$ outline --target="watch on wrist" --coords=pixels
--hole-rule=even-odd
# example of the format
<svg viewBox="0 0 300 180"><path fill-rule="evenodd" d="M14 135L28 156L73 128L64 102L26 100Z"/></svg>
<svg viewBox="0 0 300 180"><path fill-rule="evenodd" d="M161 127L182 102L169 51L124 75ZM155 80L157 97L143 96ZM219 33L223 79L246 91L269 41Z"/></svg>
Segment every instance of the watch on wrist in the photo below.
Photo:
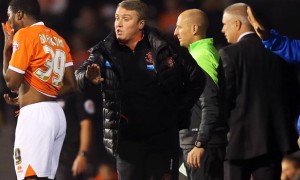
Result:
<svg viewBox="0 0 300 180"><path fill-rule="evenodd" d="M205 148L207 146L205 144L199 141L196 141L195 143L195 147L200 148Z"/></svg>
<svg viewBox="0 0 300 180"><path fill-rule="evenodd" d="M79 151L78 154L80 156L87 157L88 153L87 151Z"/></svg>

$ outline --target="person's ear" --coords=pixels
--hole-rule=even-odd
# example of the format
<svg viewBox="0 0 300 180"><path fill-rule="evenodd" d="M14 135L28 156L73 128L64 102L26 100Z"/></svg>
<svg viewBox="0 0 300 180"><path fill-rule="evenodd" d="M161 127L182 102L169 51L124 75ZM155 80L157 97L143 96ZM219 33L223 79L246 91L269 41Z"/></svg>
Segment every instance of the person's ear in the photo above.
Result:
<svg viewBox="0 0 300 180"><path fill-rule="evenodd" d="M193 35L197 34L197 33L199 30L199 26L195 24L193 25L192 26L192 33Z"/></svg>
<svg viewBox="0 0 300 180"><path fill-rule="evenodd" d="M139 26L139 30L145 29L144 28L145 24L145 20L140 20L138 26Z"/></svg>
<svg viewBox="0 0 300 180"><path fill-rule="evenodd" d="M237 30L240 30L242 26L242 22L240 20L236 20L235 22L235 26Z"/></svg>
<svg viewBox="0 0 300 180"><path fill-rule="evenodd" d="M19 10L18 10L16 14L16 16L17 20L21 20L24 16L25 15L23 11Z"/></svg>

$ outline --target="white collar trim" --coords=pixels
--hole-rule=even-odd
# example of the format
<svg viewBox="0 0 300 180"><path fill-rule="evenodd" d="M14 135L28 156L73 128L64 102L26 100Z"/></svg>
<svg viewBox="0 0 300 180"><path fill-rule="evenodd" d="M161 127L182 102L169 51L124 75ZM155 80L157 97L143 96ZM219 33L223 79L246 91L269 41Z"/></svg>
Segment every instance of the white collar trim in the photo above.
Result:
<svg viewBox="0 0 300 180"><path fill-rule="evenodd" d="M249 34L254 34L254 32L252 31L248 31L250 32L246 32L240 35L237 41L238 42L245 36Z"/></svg>

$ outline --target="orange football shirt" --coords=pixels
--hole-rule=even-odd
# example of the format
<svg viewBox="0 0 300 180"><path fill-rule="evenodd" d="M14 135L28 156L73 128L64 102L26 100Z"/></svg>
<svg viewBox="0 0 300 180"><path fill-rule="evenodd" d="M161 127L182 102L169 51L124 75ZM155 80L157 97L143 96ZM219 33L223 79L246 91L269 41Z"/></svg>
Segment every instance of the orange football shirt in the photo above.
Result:
<svg viewBox="0 0 300 180"><path fill-rule="evenodd" d="M43 22L39 22L32 25L32 26L20 29L14 36L13 41L13 51L11 59L9 65L9 69L19 73L24 74L24 79L27 83L38 91L48 96L52 97L56 97L63 84L63 79L65 68L74 65L70 54L70 50L64 39L60 36L53 30L45 26Z"/></svg>

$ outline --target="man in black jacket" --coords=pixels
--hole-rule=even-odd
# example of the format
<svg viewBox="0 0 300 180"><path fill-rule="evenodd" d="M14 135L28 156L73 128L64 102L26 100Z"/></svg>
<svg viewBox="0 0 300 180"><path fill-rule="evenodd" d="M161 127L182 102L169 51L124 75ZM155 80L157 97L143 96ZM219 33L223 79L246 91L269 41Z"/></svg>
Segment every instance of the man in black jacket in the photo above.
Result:
<svg viewBox="0 0 300 180"><path fill-rule="evenodd" d="M223 63L226 81L226 99L228 111L228 122L230 130L230 136L226 154L225 175L226 179L233 180L250 179L251 175L254 180L269 180L280 179L282 154L297 150L297 134L292 120L298 115L292 111L290 100L289 86L285 84L287 82L285 72L286 63L281 59L268 51L264 48L259 38L254 32L252 27L247 18L247 5L242 3L237 3L225 8L222 21L223 25L222 31L225 35L228 42L233 44L219 50Z"/></svg>
<svg viewBox="0 0 300 180"><path fill-rule="evenodd" d="M223 164L225 153L225 149L227 141L226 131L226 127L223 110L224 98L223 92L224 82L223 68L219 60L219 54L213 44L213 38L206 38L206 33L208 26L208 19L204 12L198 9L191 9L183 12L178 17L174 34L178 37L181 46L188 48L189 51L200 67L205 71L207 76L205 88L199 100L193 108L191 119L191 123L189 129L184 129L180 131L180 147L182 148L184 157L184 163L187 170L188 179L195 180L223 180Z"/></svg>
<svg viewBox="0 0 300 180"><path fill-rule="evenodd" d="M177 180L176 175L178 171L176 167L178 156L178 129L189 126L190 110L202 92L205 84L205 75L201 69L187 52L170 46L155 30L145 26L146 6L143 2L136 0L119 2L115 15L115 31L102 41L91 49L91 54L89 58L76 73L78 85L83 89L93 85L102 85L103 99L104 143L108 151L116 155L118 172L122 180L160 179L170 177Z"/></svg>

